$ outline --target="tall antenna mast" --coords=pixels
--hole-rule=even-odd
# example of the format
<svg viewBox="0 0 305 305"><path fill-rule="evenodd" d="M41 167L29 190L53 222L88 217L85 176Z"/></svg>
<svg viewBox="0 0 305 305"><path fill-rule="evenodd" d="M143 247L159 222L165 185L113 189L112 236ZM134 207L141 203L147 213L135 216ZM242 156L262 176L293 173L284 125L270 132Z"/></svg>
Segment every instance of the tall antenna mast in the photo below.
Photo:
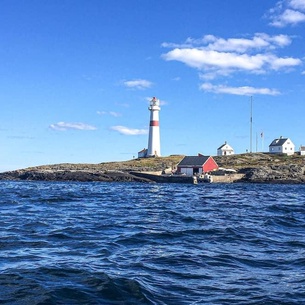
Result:
<svg viewBox="0 0 305 305"><path fill-rule="evenodd" d="M252 115L252 97L251 95L250 102L250 153L252 153L252 122L253 124Z"/></svg>

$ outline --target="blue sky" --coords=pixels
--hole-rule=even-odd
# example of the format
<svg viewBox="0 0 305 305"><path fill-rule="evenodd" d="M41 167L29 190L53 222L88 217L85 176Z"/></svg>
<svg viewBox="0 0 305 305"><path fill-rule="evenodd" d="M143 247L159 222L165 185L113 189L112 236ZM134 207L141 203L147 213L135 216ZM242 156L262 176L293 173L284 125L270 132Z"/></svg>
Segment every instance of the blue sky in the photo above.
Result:
<svg viewBox="0 0 305 305"><path fill-rule="evenodd" d="M250 101L252 95L252 151L267 151L272 140L280 136L289 137L297 147L305 143L304 125L305 101L305 41L305 0L262 1L224 0L115 0L42 0L1 0L0 7L0 171L9 170L45 164L64 163L94 163L132 159L142 148L147 147L149 118L148 102L154 95L161 100L160 123L162 155L178 154L195 155L199 152L206 155L216 155L216 149L226 141L233 147L236 153L243 153L250 150Z"/></svg>

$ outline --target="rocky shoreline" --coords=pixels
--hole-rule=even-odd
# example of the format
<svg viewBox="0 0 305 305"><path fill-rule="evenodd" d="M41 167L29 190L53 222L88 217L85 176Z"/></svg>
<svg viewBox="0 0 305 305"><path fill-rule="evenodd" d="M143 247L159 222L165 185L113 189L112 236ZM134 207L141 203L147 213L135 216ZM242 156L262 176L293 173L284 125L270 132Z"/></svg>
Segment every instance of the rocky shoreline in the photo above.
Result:
<svg viewBox="0 0 305 305"><path fill-rule="evenodd" d="M192 178L173 175L160 175L162 171L171 170L176 166L183 157L178 155L168 157L152 158L148 160L137 159L124 162L112 162L96 164L61 164L41 166L18 170L0 173L0 180L33 181L62 181L95 182L138 182L151 183L155 182L160 183L192 183ZM218 182L268 183L305 183L305 157L301 156L296 156L274 155L258 153L229 156L215 157L214 158L221 168L227 168L234 169L237 174L232 174L224 173L223 176L217 175L214 180Z"/></svg>
<svg viewBox="0 0 305 305"><path fill-rule="evenodd" d="M240 172L245 174L243 178L239 181L242 182L267 183L305 183L305 168L294 165L279 165L275 166L266 166L258 168L245 168L240 170Z"/></svg>
<svg viewBox="0 0 305 305"><path fill-rule="evenodd" d="M127 172L114 171L105 173L96 171L85 171L79 170L75 171L63 170L65 171L59 170L60 171L52 170L28 170L20 170L2 173L0 173L0 180L32 181L66 181L89 182L154 182L146 178L138 177Z"/></svg>

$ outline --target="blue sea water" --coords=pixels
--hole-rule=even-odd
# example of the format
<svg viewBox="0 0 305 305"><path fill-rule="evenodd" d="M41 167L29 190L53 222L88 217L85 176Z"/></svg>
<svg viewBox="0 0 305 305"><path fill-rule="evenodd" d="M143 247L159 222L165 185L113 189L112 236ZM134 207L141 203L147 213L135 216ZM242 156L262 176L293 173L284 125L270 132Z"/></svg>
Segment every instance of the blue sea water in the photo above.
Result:
<svg viewBox="0 0 305 305"><path fill-rule="evenodd" d="M305 304L305 185L232 184L210 184L194 185L172 184L36 182L0 182L0 304L7 304L232 304Z"/></svg>

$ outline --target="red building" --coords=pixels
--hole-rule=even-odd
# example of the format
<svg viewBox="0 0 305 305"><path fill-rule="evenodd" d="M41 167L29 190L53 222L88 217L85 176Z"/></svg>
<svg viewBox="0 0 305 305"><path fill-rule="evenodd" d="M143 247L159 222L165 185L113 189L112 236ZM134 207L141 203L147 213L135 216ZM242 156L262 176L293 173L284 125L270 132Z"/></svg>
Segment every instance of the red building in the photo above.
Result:
<svg viewBox="0 0 305 305"><path fill-rule="evenodd" d="M177 172L181 174L185 174L189 176L199 174L199 175L207 173L218 169L218 166L215 160L210 156L204 156L200 154L197 156L185 156L183 160L178 164L177 168Z"/></svg>

